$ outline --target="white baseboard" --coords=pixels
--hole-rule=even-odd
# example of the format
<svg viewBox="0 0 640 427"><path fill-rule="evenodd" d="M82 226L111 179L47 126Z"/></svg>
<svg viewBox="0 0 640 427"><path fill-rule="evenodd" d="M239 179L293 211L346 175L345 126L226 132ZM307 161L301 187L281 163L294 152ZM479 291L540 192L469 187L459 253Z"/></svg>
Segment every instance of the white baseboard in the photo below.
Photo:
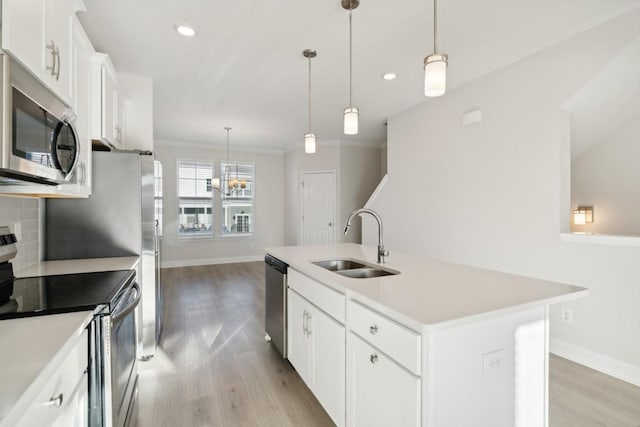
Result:
<svg viewBox="0 0 640 427"><path fill-rule="evenodd" d="M161 268L167 268L184 267L206 265L251 262L260 261L264 261L264 255L252 255L254 256L232 257L220 258L198 259L181 260L171 261L161 261Z"/></svg>
<svg viewBox="0 0 640 427"><path fill-rule="evenodd" d="M606 356L602 354L593 352L589 350L560 340L550 339L550 352L554 354L601 372L611 376L638 386L640 386L640 367Z"/></svg>

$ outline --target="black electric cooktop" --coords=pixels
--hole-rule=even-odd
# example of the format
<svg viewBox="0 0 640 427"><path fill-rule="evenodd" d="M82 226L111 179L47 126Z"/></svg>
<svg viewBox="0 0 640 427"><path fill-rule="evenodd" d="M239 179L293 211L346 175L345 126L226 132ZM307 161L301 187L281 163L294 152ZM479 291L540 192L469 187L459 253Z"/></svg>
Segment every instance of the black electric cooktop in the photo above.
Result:
<svg viewBox="0 0 640 427"><path fill-rule="evenodd" d="M77 311L93 310L100 305L110 306L119 296L122 291L135 275L135 271L131 270L101 272L48 276L28 278L17 278L0 283L0 320L40 315L53 314Z"/></svg>

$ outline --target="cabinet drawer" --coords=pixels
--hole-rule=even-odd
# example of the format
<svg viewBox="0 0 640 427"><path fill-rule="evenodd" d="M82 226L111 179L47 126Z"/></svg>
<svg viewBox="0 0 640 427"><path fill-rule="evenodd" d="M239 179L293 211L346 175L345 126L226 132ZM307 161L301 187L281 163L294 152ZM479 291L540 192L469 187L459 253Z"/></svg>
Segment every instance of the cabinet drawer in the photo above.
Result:
<svg viewBox="0 0 640 427"><path fill-rule="evenodd" d="M314 280L292 269L288 269L288 286L310 301L319 308L343 324L345 323L345 296L321 283Z"/></svg>
<svg viewBox="0 0 640 427"><path fill-rule="evenodd" d="M417 375L421 374L421 336L405 327L389 319L367 307L357 302L350 300L347 304L348 327L361 337L381 350L407 369Z"/></svg>
<svg viewBox="0 0 640 427"><path fill-rule="evenodd" d="M73 398L74 392L81 381L86 379L84 373L88 365L88 333L86 328L79 340L38 394L15 427L45 426L55 425L56 421L61 415L66 413L69 406L73 404ZM77 408L81 410L88 410L88 408ZM58 397L62 398L56 401Z"/></svg>

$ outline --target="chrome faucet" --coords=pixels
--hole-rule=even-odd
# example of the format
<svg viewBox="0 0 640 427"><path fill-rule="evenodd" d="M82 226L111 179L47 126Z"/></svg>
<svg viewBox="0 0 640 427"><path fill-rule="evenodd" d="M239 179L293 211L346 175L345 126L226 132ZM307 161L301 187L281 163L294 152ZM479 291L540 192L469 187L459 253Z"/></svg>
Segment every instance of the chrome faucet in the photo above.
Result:
<svg viewBox="0 0 640 427"><path fill-rule="evenodd" d="M344 229L344 235L347 235L351 225L351 221L356 215L360 215L364 213L370 214L376 219L378 226L378 241L377 262L380 264L384 263L384 258L389 255L389 251L384 249L383 240L383 225L381 217L374 211L370 209L366 208L362 208L354 211L350 214L347 220L346 225Z"/></svg>

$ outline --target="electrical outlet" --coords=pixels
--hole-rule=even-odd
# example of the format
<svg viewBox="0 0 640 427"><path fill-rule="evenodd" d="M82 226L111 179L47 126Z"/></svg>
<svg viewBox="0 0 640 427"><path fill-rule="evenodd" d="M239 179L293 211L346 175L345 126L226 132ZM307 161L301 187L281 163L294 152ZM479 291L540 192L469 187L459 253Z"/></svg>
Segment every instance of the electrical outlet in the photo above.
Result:
<svg viewBox="0 0 640 427"><path fill-rule="evenodd" d="M569 323L573 323L573 311L570 309L564 308L562 309L561 310L561 317L563 321L564 322Z"/></svg>
<svg viewBox="0 0 640 427"><path fill-rule="evenodd" d="M483 355L483 376L492 375L502 370L505 363L505 354L504 349L500 349Z"/></svg>

